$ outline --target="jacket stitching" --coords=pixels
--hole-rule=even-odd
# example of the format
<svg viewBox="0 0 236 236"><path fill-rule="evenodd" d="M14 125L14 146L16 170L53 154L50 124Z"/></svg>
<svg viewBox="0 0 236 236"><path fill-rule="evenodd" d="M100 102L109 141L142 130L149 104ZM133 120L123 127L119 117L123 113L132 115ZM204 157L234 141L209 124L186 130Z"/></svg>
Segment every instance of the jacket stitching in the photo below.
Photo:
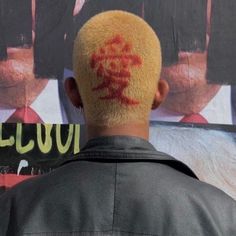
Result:
<svg viewBox="0 0 236 236"><path fill-rule="evenodd" d="M115 173L114 178L115 176L114 183L114 198L113 213L113 217L112 228L112 232L114 228L115 215L116 205L116 192L117 188L116 190L117 178L117 164L116 162L115 169Z"/></svg>
<svg viewBox="0 0 236 236"><path fill-rule="evenodd" d="M174 161L178 161L178 160L171 157L167 155L166 156L162 155L159 155L165 157L164 159L156 158L154 157L157 157L157 154L151 153L146 153L142 152L138 153L133 153L123 152L117 153L113 152L113 153L109 151L98 151L94 150L96 151L82 152L80 153L76 156L74 157L91 157L89 156L97 157L101 157L101 155L107 154L111 155L108 157L112 158L123 157L127 157L131 159L136 159L141 157L143 159L147 159L147 161L149 157L156 160ZM143 158L143 155L145 155L145 158ZM169 158L166 158L167 157Z"/></svg>
<svg viewBox="0 0 236 236"><path fill-rule="evenodd" d="M44 232L28 233L24 233L24 235L41 234L48 234L50 235L57 234L74 233L123 233L135 235L139 235L156 236L160 236L157 234L153 234L141 233L125 231L115 230L109 230L105 231L77 231L61 232Z"/></svg>

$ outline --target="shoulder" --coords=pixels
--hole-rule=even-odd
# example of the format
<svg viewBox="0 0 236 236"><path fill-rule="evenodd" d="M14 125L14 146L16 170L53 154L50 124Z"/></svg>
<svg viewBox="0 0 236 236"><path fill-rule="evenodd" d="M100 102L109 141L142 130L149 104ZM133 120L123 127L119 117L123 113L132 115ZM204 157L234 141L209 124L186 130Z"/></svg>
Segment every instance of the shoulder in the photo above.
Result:
<svg viewBox="0 0 236 236"><path fill-rule="evenodd" d="M114 169L111 164L90 163L81 161L82 162L77 162L69 163L48 174L36 177L25 181L17 185L0 196L0 235L6 235L7 230L11 229L15 231L8 235L15 235L14 232L35 232L36 229L42 230L46 230L53 227L63 230L68 230L69 227L67 223L69 222L76 225L83 217L80 213L89 214L88 210L96 212L96 201L100 201L100 205L102 205L104 209L107 209L105 200L102 203L98 198L98 196L104 199L107 191L102 191L103 187L108 188L113 181L113 173ZM69 219L65 221L65 215ZM101 184L97 185L99 181ZM82 209L79 211L75 209Z"/></svg>
<svg viewBox="0 0 236 236"><path fill-rule="evenodd" d="M174 165L169 165L160 163L150 162L145 163L139 162L141 163L133 163L122 167L124 172L125 168L132 176L140 185L144 185L148 182L148 188L152 188L156 189L158 186L158 191L163 190L163 194L171 194L171 196L177 195L184 198L186 194L201 198L206 201L209 200L209 201L213 200L212 204L216 203L216 200L220 201L220 200L231 203L232 205L236 206L236 202L229 196L221 190L211 185L189 176L183 172L181 172L181 168L177 169L173 168ZM138 185L138 187L144 187L139 185Z"/></svg>
<svg viewBox="0 0 236 236"><path fill-rule="evenodd" d="M215 232L224 232L224 235L234 235L227 232L232 232L236 233L236 202L222 191L210 185L188 176L166 165L155 163L143 163L127 164L122 163L118 166L117 185L116 193L118 201L117 212L117 216L120 222L129 222L129 220L136 219L136 222L144 222L144 215L150 227L161 233L160 229L164 229L166 225L165 219L168 219L168 225L169 229L175 229L182 233L175 235L185 235L186 232L194 232L192 230L210 235L219 235ZM123 214L127 217L122 218Z"/></svg>

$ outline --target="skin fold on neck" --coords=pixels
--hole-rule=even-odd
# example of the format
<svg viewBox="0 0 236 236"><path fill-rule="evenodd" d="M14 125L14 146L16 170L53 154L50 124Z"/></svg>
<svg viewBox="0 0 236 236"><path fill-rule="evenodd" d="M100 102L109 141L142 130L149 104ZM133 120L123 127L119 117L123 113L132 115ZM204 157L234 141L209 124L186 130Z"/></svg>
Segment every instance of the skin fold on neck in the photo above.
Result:
<svg viewBox="0 0 236 236"><path fill-rule="evenodd" d="M149 138L149 122L146 122L142 124L134 123L130 123L121 125L113 126L115 127L98 126L86 124L87 133L87 140L89 140L93 138L104 136L113 136L117 135L122 136L132 136L142 138L148 140Z"/></svg>

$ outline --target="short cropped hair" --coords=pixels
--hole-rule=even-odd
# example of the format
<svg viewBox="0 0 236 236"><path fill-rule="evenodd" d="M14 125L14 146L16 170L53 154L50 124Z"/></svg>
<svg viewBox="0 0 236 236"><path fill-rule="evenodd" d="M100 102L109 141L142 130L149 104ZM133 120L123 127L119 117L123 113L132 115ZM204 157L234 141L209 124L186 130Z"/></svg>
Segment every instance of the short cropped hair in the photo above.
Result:
<svg viewBox="0 0 236 236"><path fill-rule="evenodd" d="M144 123L148 121L150 112L161 71L161 51L159 39L150 26L141 18L133 14L122 11L107 11L91 18L80 30L76 38L74 47L73 64L75 76L83 104L87 124L99 126L115 126L132 122L139 123Z"/></svg>

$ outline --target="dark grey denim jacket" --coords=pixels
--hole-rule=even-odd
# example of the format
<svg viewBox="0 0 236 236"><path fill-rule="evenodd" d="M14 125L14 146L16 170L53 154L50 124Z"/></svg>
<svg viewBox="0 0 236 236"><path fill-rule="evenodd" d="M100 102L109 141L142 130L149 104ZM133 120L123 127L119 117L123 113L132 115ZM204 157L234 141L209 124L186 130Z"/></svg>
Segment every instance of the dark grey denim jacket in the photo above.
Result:
<svg viewBox="0 0 236 236"><path fill-rule="evenodd" d="M142 235L155 236L179 236L236 236L236 202L220 190L214 187L199 181L194 174L186 165L163 153L156 151L152 145L146 141L138 138L121 136L113 137L102 137L89 141L79 154L68 161L62 163L61 167L46 175L23 182L7 192L0 197L0 236L20 236L24 235L43 236L56 236L81 235L86 236L101 235L138 236Z"/></svg>

